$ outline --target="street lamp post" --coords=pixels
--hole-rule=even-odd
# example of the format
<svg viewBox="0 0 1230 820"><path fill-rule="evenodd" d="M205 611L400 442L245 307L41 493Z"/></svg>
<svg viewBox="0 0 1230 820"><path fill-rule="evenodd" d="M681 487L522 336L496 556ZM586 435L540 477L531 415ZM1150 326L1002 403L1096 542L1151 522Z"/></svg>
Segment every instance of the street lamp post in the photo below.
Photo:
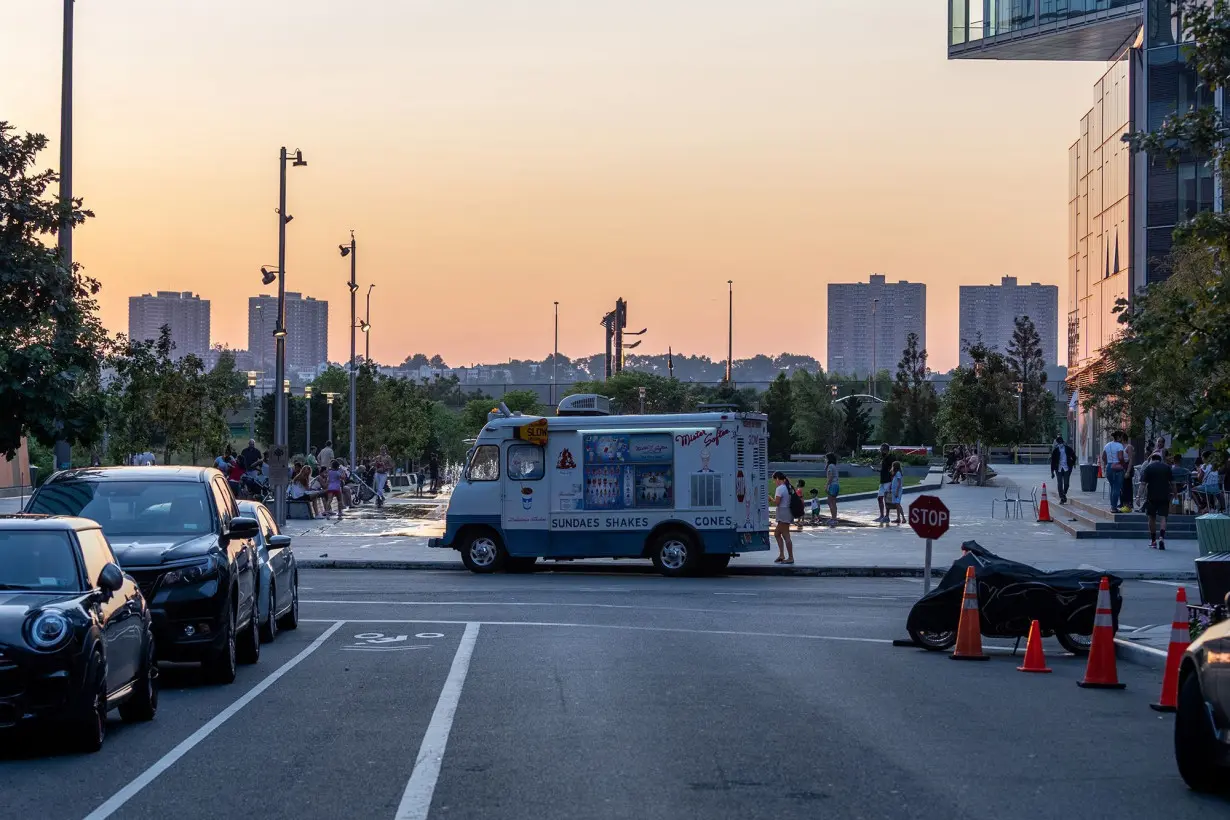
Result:
<svg viewBox="0 0 1230 820"><path fill-rule="evenodd" d="M62 80L61 115L59 203L61 208L61 218L57 234L57 243L61 264L71 269L73 262L72 235L72 167L73 59L74 21L73 0L63 0L63 15ZM53 449L53 470L71 466L71 446L67 441L57 440Z"/></svg>
<svg viewBox="0 0 1230 820"><path fill-rule="evenodd" d="M876 395L875 389L876 371L876 356L877 349L876 317L879 298L872 299L872 319L871 323L872 343L872 362L871 373L869 377L869 394L874 398Z"/></svg>
<svg viewBox="0 0 1230 820"><path fill-rule="evenodd" d="M728 320L728 355L726 371L726 380L728 384L733 385L733 280L728 280L728 297L729 301Z"/></svg>
<svg viewBox="0 0 1230 820"><path fill-rule="evenodd" d="M356 462L356 382L357 378L356 367L356 293L358 288L356 277L357 246L353 231L351 231L351 239L349 245L338 245L342 257L350 256L350 279L348 284L350 292L350 350L349 373L349 463L352 470Z"/></svg>
<svg viewBox="0 0 1230 820"><path fill-rule="evenodd" d="M332 430L332 410L336 393L330 392L325 393L327 404L327 427L326 440L331 442L333 437Z"/></svg>
<svg viewBox="0 0 1230 820"><path fill-rule="evenodd" d="M559 301L554 301L554 343L552 363L551 390L551 404L557 407L558 401L557 375L559 328Z"/></svg>
<svg viewBox="0 0 1230 820"><path fill-rule="evenodd" d="M291 156L284 145L279 152L280 169L278 219L278 301L275 327L274 422L274 450L285 454L288 448L287 397L285 392L279 393L276 387L286 381L285 266L286 238L286 225L290 220L286 206L286 177L287 163ZM285 490L289 478L285 470L270 470L275 498L275 518L279 527L285 526L287 507ZM293 155L293 167L307 166L298 148Z"/></svg>
<svg viewBox="0 0 1230 820"><path fill-rule="evenodd" d="M305 461L311 450L311 401L313 389L311 384L305 386L306 419L305 420L306 427L304 456Z"/></svg>
<svg viewBox="0 0 1230 820"><path fill-rule="evenodd" d="M370 351L370 341L371 337L370 332L371 326L370 317L371 319L370 299L372 290L375 286L374 283L370 283L366 298L366 305L365 320L362 328L365 335L365 361L371 362Z"/></svg>
<svg viewBox="0 0 1230 820"><path fill-rule="evenodd" d="M256 412L255 399L255 392L257 371L247 371L247 383L250 395L250 409L251 413L250 424L250 439L255 439L255 416Z"/></svg>

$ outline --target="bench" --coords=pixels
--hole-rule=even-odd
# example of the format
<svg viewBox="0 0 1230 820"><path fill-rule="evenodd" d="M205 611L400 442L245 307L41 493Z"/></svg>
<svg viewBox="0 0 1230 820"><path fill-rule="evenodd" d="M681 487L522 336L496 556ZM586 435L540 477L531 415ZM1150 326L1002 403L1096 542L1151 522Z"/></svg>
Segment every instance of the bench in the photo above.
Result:
<svg viewBox="0 0 1230 820"><path fill-rule="evenodd" d="M287 514L287 519L302 520L315 520L317 516L313 514L312 505L307 497L293 499L288 499Z"/></svg>

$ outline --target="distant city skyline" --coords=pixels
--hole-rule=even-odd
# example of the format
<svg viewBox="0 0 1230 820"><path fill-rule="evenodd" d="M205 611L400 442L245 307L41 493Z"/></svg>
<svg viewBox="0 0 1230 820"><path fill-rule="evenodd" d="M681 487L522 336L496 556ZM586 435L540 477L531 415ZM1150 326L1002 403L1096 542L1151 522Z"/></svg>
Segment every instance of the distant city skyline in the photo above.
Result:
<svg viewBox="0 0 1230 820"><path fill-rule="evenodd" d="M960 363L967 366L972 361L966 351L966 345L977 341L1006 354L1014 332L1016 318L1028 316L1040 336L1043 357L1048 367L1058 364L1059 337L1058 304L1058 286L1035 283L1020 285L1015 277L1002 277L1000 284L961 286L959 295L960 349Z"/></svg>
<svg viewBox="0 0 1230 820"><path fill-rule="evenodd" d="M211 343L211 318L210 301L189 292L158 291L154 294L133 295L129 298L128 337L135 341L159 340L162 327L169 325L174 346L172 357L177 359L190 354L203 359Z"/></svg>
<svg viewBox="0 0 1230 820"><path fill-rule="evenodd" d="M868 282L852 283L829 283L828 288L828 317L827 326L828 350L826 371L867 377L872 371L894 370L904 348L909 334L917 334L921 348L927 349L927 294L925 284L906 281L888 282L885 274L871 274Z"/></svg>

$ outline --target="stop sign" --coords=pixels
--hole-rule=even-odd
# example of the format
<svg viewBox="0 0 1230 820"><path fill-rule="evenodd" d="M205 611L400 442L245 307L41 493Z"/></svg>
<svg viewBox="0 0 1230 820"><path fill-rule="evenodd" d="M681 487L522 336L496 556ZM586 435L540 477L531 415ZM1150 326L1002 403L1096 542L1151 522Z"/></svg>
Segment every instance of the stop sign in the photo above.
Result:
<svg viewBox="0 0 1230 820"><path fill-rule="evenodd" d="M929 539L939 538L949 529L950 521L950 516L948 508L938 497L929 495L921 495L909 505L909 522L911 527L919 537Z"/></svg>

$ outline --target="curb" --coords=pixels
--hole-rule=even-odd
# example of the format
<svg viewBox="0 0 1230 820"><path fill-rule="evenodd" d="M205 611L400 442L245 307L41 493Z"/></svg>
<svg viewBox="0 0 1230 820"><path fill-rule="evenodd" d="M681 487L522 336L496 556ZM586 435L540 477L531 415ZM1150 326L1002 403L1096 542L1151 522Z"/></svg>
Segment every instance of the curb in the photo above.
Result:
<svg viewBox="0 0 1230 820"><path fill-rule="evenodd" d="M921 567L887 566L812 566L749 565L730 567L724 574L728 576L763 577L893 578L922 578L924 573ZM298 567L306 569L335 569L457 571L465 569L461 562L420 560L297 558ZM652 564L628 561L603 563L569 562L545 562L536 565L536 572L638 574L658 575ZM1189 571L1110 571L1109 572L1124 580L1159 580L1196 582L1196 573ZM933 568L932 579L942 578L947 569Z"/></svg>
<svg viewBox="0 0 1230 820"><path fill-rule="evenodd" d="M1163 668L1167 659L1167 653L1163 651L1138 643L1121 638L1115 638L1116 659L1125 662L1159 669Z"/></svg>

